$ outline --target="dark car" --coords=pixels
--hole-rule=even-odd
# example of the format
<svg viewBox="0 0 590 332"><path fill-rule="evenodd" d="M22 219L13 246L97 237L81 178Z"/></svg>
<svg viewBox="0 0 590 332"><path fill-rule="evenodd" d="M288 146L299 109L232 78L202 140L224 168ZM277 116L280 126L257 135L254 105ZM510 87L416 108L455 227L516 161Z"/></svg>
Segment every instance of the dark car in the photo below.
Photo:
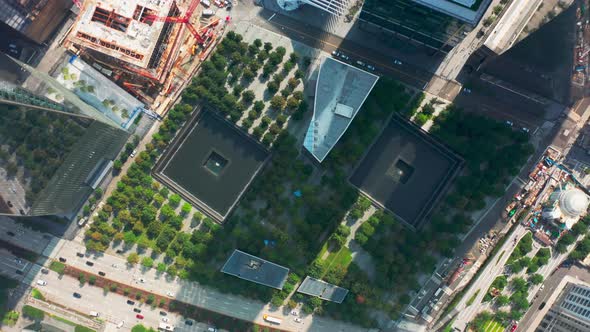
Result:
<svg viewBox="0 0 590 332"><path fill-rule="evenodd" d="M94 263L90 261L86 261L86 265L91 266L95 265L94 264Z"/></svg>
<svg viewBox="0 0 590 332"><path fill-rule="evenodd" d="M63 263L65 263L67 260L65 258L61 257L59 257L59 261Z"/></svg>
<svg viewBox="0 0 590 332"><path fill-rule="evenodd" d="M99 275L104 277L106 274L105 272L99 271L98 273Z"/></svg>
<svg viewBox="0 0 590 332"><path fill-rule="evenodd" d="M19 213L22 215L25 215L25 213L23 209L19 209Z"/></svg>
<svg viewBox="0 0 590 332"><path fill-rule="evenodd" d="M6 234L10 236L15 236L15 233L11 231L7 231Z"/></svg>
<svg viewBox="0 0 590 332"><path fill-rule="evenodd" d="M135 302L131 300L127 300L127 304L132 305L136 304L135 303Z"/></svg>
<svg viewBox="0 0 590 332"><path fill-rule="evenodd" d="M41 273L46 274L50 273L49 272L49 270L45 268L42 268L41 271Z"/></svg>
<svg viewBox="0 0 590 332"><path fill-rule="evenodd" d="M185 324L191 326L193 325L193 321L191 320L187 320L186 319Z"/></svg>
<svg viewBox="0 0 590 332"><path fill-rule="evenodd" d="M78 252L75 254L79 257L84 257L84 255L85 254Z"/></svg>
<svg viewBox="0 0 590 332"><path fill-rule="evenodd" d="M23 275L23 271L19 270L16 270L16 274Z"/></svg>
<svg viewBox="0 0 590 332"><path fill-rule="evenodd" d="M162 316L167 316L167 313L163 311L161 311L158 313Z"/></svg>
<svg viewBox="0 0 590 332"><path fill-rule="evenodd" d="M119 249L117 249L116 252L118 254L122 254L125 252L123 250Z"/></svg>
<svg viewBox="0 0 590 332"><path fill-rule="evenodd" d="M134 308L133 311L137 313L141 313L141 309L137 308Z"/></svg>
<svg viewBox="0 0 590 332"><path fill-rule="evenodd" d="M73 295L75 298L81 298L82 297L81 294L80 294L76 292L74 292Z"/></svg>
<svg viewBox="0 0 590 332"><path fill-rule="evenodd" d="M7 205L10 207L13 207L13 205L11 201L7 201Z"/></svg>
<svg viewBox="0 0 590 332"><path fill-rule="evenodd" d="M538 310L541 310L545 307L546 303L547 302L542 302L539 307Z"/></svg>

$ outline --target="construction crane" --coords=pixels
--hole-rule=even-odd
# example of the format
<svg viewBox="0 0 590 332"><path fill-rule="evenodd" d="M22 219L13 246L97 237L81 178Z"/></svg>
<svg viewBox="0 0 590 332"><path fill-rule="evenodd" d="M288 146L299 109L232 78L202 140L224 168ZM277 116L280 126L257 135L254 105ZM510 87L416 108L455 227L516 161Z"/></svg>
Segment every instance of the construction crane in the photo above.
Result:
<svg viewBox="0 0 590 332"><path fill-rule="evenodd" d="M194 11L200 3L200 0L192 0L188 8L183 17L163 17L155 15L146 15L143 21L150 21L154 22L161 21L159 22L180 23L184 23L188 29L197 41L200 44L204 42L203 38L190 22L190 19Z"/></svg>

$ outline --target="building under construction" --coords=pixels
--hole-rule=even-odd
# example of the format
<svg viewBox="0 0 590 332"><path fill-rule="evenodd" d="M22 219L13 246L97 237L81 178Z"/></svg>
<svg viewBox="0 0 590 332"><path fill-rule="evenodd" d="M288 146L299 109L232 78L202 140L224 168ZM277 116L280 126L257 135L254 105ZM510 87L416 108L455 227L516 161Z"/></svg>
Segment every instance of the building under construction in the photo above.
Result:
<svg viewBox="0 0 590 332"><path fill-rule="evenodd" d="M214 29L220 20L213 18L202 18L200 14L199 0L170 1L164 0L129 0L125 1L113 0L85 0L80 10L80 14L64 40L64 45L77 54L87 62L148 105L153 105L159 94L168 95L188 77L195 59L203 59L215 39Z"/></svg>

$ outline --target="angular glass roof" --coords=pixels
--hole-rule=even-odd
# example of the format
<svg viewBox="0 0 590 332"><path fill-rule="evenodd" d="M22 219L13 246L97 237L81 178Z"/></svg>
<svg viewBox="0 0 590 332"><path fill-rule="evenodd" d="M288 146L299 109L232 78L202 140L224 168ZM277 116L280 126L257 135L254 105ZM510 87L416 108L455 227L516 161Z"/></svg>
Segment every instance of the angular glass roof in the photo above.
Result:
<svg viewBox="0 0 590 332"><path fill-rule="evenodd" d="M358 68L331 58L324 58L318 76L315 94L314 107L314 113L304 140L304 147L321 163L345 132L369 94L379 77Z"/></svg>

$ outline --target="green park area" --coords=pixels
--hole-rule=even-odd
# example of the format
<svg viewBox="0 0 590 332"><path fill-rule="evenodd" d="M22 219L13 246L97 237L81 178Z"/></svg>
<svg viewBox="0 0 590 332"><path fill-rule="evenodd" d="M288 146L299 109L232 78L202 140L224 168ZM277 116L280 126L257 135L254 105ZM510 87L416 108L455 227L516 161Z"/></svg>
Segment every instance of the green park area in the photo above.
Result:
<svg viewBox="0 0 590 332"><path fill-rule="evenodd" d="M183 93L181 102L172 108L145 150L138 154L86 232L86 245L89 250L103 251L112 244L130 250L128 262L217 288L224 292L238 294L281 305L305 275L317 276L351 291L341 305L296 293L286 305L292 306L302 301L304 311L330 316L368 327L377 325L368 313L377 308L395 319L409 299L408 292L420 286L416 281L419 274L432 272L439 255L450 256L459 242L458 236L469 228L472 221L465 213L483 208L485 197L497 197L531 152L526 135L511 130L502 124L477 115L467 114L451 107L434 120L433 133L461 154L466 159L466 167L451 193L440 206L429 224L418 232L409 230L387 213L378 210L358 230L355 239L373 258L377 272L374 280L352 261L350 249L343 245L351 230L340 225L350 209L350 218L358 219L370 205L347 180L350 172L394 111L404 114L412 95L401 85L387 78L381 78L346 133L320 167L313 165L302 155L295 139L285 129L288 123L300 121L307 113L307 103L291 79L284 81L289 74L298 81L308 67L310 61L293 54L287 57L282 49L258 40L248 44L238 35L230 32ZM190 205L151 178L151 169L196 106L201 104L215 110L272 149L272 161L254 181L233 213L221 226L193 209ZM283 291L274 290L220 273L219 268L235 248L288 267L292 270ZM254 80L267 80L265 99L254 101L248 87ZM122 153L121 165L128 157L131 146ZM186 232L188 223L198 226ZM393 293L397 300L384 301ZM301 198L291 194L297 190L301 191Z"/></svg>
<svg viewBox="0 0 590 332"><path fill-rule="evenodd" d="M0 317L2 317L2 324L9 326L13 326L19 318L19 313L15 311L9 311L8 308L9 291L17 287L18 286L18 282L12 279L7 278L3 276L0 276Z"/></svg>

